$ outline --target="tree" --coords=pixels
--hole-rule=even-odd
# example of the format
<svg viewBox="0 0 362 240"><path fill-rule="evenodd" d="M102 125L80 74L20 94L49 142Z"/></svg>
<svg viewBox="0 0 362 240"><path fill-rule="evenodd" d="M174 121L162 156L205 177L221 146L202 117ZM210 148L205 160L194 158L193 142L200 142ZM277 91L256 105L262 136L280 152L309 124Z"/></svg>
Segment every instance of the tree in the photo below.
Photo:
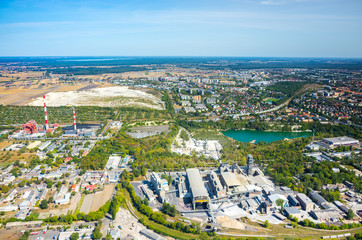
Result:
<svg viewBox="0 0 362 240"><path fill-rule="evenodd" d="M48 202L45 198L44 200L42 200L39 206L41 209L47 209L48 207Z"/></svg>
<svg viewBox="0 0 362 240"><path fill-rule="evenodd" d="M113 240L112 236L109 234L107 234L105 238L107 240Z"/></svg>
<svg viewBox="0 0 362 240"><path fill-rule="evenodd" d="M18 239L21 240L27 240L29 238L30 232L26 231L25 231L23 235Z"/></svg>
<svg viewBox="0 0 362 240"><path fill-rule="evenodd" d="M279 199L276 200L276 202L277 206L278 206L282 207L284 203L284 200L283 200L279 198Z"/></svg>
<svg viewBox="0 0 362 240"><path fill-rule="evenodd" d="M268 220L266 220L264 224L265 228L269 228L270 225Z"/></svg>
<svg viewBox="0 0 362 240"><path fill-rule="evenodd" d="M173 205L167 204L169 203L164 202L162 208L163 209L161 211L165 214L167 214L172 217L175 217L176 213L176 211L177 211L175 206Z"/></svg>
<svg viewBox="0 0 362 240"><path fill-rule="evenodd" d="M93 238L96 239L101 239L102 238L102 234L99 229L96 229L93 233Z"/></svg>
<svg viewBox="0 0 362 240"><path fill-rule="evenodd" d="M76 233L72 233L70 237L71 240L75 240L79 239L79 233L75 232Z"/></svg>
<svg viewBox="0 0 362 240"><path fill-rule="evenodd" d="M348 220L353 219L354 215L354 213L352 209L349 209L347 213L347 219L350 219Z"/></svg>
<svg viewBox="0 0 362 240"><path fill-rule="evenodd" d="M202 232L200 235L199 239L201 240L205 240L209 239L209 238L206 232Z"/></svg>

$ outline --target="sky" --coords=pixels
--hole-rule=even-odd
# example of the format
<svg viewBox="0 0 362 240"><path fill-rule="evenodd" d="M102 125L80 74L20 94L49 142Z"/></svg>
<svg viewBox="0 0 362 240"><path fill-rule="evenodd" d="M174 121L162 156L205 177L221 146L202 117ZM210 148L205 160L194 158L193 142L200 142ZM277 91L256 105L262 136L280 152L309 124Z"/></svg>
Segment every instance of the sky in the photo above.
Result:
<svg viewBox="0 0 362 240"><path fill-rule="evenodd" d="M343 57L362 58L362 0L113 0L57 0L0 0L0 56L198 56L283 57Z"/></svg>

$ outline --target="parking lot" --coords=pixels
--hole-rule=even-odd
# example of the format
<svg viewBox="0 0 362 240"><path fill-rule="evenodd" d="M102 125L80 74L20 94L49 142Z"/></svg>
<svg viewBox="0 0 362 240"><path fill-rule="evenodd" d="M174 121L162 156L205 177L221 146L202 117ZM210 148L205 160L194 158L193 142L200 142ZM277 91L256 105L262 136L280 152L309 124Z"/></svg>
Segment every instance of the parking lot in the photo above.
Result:
<svg viewBox="0 0 362 240"><path fill-rule="evenodd" d="M60 233L60 231L56 230L47 230L44 234L43 231L38 231L38 234L34 235L30 235L28 239L31 240L35 240L43 238L44 240L53 239L58 239L58 237Z"/></svg>

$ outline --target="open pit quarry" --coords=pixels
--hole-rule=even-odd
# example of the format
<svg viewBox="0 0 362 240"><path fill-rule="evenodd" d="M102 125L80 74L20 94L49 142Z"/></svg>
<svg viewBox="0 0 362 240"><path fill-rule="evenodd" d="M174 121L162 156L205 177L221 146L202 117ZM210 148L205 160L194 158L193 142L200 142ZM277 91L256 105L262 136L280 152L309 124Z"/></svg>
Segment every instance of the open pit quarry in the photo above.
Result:
<svg viewBox="0 0 362 240"><path fill-rule="evenodd" d="M121 87L116 86L112 87L95 88L87 90L79 91L55 92L51 92L46 94L47 106L53 107L64 106L89 106L112 107L139 107L155 109L160 110L164 110L164 103L157 97L142 90L137 90L126 87ZM43 106L43 97L39 97L32 100L28 105L31 106Z"/></svg>

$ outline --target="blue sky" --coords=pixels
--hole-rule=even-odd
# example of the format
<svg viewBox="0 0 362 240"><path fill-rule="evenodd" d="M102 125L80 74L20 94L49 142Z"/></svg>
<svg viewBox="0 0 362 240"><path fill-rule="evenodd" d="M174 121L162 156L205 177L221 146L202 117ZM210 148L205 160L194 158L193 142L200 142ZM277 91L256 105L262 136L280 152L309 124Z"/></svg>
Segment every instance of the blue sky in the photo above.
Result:
<svg viewBox="0 0 362 240"><path fill-rule="evenodd" d="M362 0L191 0L120 0L110 1L104 0L66 1L44 0L0 0L0 56L264 56L287 57L362 57Z"/></svg>

